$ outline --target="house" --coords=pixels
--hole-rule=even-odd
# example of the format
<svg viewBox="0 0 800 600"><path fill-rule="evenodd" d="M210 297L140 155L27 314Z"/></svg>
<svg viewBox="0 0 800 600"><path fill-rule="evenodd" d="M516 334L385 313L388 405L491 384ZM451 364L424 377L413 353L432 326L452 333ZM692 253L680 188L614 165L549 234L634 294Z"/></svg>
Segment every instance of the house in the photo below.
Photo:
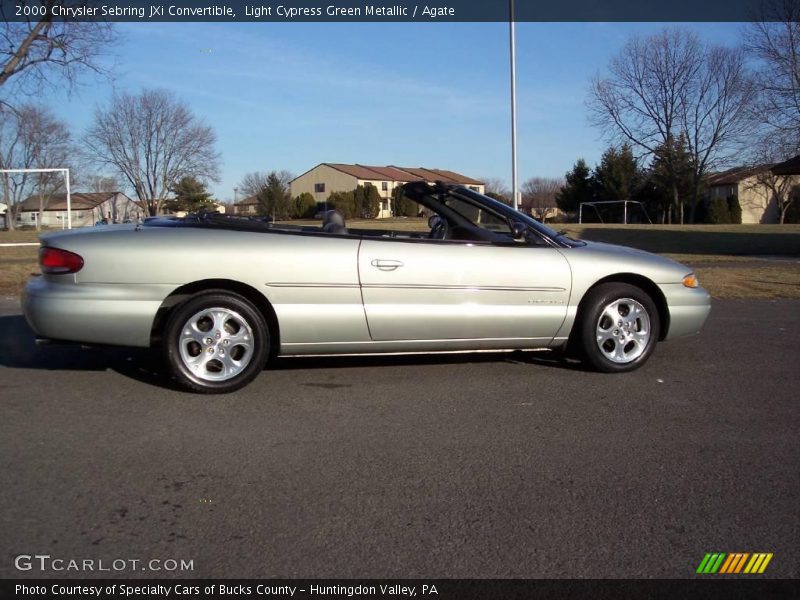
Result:
<svg viewBox="0 0 800 600"><path fill-rule="evenodd" d="M323 204L332 192L348 192L360 185L371 185L376 187L381 198L379 218L392 216L391 197L394 189L408 182L421 181L432 183L439 181L444 183L464 185L480 193L484 193L484 183L455 172L441 169L417 168L391 166L369 166L356 164L322 163L290 181L292 198L305 193L310 193L318 204ZM245 199L242 204L250 199Z"/></svg>
<svg viewBox="0 0 800 600"><path fill-rule="evenodd" d="M71 194L71 221L73 227L92 225L105 219L108 223L121 222L135 219L141 211L137 205L125 194L118 192L77 192ZM17 215L17 225L25 225L58 228L67 227L67 204L66 193L45 196L45 206L42 212L40 199L38 195L31 196L22 202Z"/></svg>
<svg viewBox="0 0 800 600"><path fill-rule="evenodd" d="M800 154L784 162L774 165L771 169L772 174L782 176L793 176L800 175Z"/></svg>
<svg viewBox="0 0 800 600"><path fill-rule="evenodd" d="M258 200L256 195L252 195L238 202L234 202L234 214L238 215L250 216L258 214Z"/></svg>
<svg viewBox="0 0 800 600"><path fill-rule="evenodd" d="M211 205L203 209L204 212L209 213L215 213L225 214L226 210L225 205L221 203L216 202L212 202ZM168 209L164 209L162 214L174 216L180 218L186 217L189 212L181 210L177 211L172 211Z"/></svg>
<svg viewBox="0 0 800 600"><path fill-rule="evenodd" d="M767 182L771 179L778 178L791 178L787 183L791 185L800 185L800 177L799 170L800 156L779 165L761 165L753 167L738 167L719 173L710 175L707 180L710 198L737 196L741 208L743 224L766 223L779 223L779 218L777 204L773 190Z"/></svg>

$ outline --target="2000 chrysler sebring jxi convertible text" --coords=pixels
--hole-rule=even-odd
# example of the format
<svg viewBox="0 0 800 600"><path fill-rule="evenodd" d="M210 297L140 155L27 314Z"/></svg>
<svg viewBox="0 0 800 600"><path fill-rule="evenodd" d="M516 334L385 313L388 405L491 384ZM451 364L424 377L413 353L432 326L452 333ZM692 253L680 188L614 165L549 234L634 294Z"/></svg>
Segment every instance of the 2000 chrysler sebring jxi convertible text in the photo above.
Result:
<svg viewBox="0 0 800 600"><path fill-rule="evenodd" d="M646 362L659 340L699 332L710 310L710 298L687 267L662 257L627 248L573 240L496 201L463 187L415 182L404 185L405 195L429 211L429 233L361 229L348 231L340 214L329 210L321 227L291 226L220 215L203 215L42 235L40 261L43 276L30 279L23 298L24 315L39 336L50 339L134 346L161 346L174 376L183 387L200 393L230 392L254 380L271 356L549 348L576 347L595 368L607 372L631 371Z"/></svg>

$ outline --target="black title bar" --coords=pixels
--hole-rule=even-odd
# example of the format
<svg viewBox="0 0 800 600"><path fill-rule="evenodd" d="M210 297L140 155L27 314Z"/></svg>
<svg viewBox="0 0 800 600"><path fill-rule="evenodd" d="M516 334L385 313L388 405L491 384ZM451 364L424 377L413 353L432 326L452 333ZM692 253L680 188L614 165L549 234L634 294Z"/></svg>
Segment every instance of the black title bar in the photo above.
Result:
<svg viewBox="0 0 800 600"><path fill-rule="evenodd" d="M728 600L800 597L800 581L756 579L743 576L737 579L714 577L686 580L449 580L439 579L397 580L314 580L236 580L230 579L182 580L22 579L0 581L0 597L19 599L48 598L98 598L102 600L125 598L145 599L188 598L249 600L271 598L309 600L327 600L343 598L365 600L395 600L406 598L433 600L491 600L496 598L506 600L541 598L587 600L640 598L673 600L677 598L724 598Z"/></svg>
<svg viewBox="0 0 800 600"><path fill-rule="evenodd" d="M501 22L510 20L510 2L502 0L438 0L426 3L415 0L390 0L383 2L344 0L297 1L293 0L165 0L2 0L3 16L6 21L24 21L46 19L82 21L155 22L464 22ZM515 0L514 20L521 22L740 22L755 20L763 0Z"/></svg>

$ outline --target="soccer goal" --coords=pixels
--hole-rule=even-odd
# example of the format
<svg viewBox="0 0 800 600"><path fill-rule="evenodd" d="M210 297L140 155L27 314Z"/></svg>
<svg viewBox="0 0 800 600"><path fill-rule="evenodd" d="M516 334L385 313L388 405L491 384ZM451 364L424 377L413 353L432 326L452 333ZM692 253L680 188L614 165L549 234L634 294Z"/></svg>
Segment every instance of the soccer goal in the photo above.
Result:
<svg viewBox="0 0 800 600"><path fill-rule="evenodd" d="M634 223L642 223L646 222L652 224L643 204L639 201L623 200L610 201L584 202L579 205L579 223L584 223L584 206L592 210L591 214L595 214L601 224L608 222L617 223L621 221L623 224Z"/></svg>
<svg viewBox="0 0 800 600"><path fill-rule="evenodd" d="M25 168L21 169L0 169L0 174L25 173L62 173L65 181L66 201L66 213L67 229L71 229L72 221L70 182L70 170L67 168ZM7 218L11 218L10 205L7 210Z"/></svg>

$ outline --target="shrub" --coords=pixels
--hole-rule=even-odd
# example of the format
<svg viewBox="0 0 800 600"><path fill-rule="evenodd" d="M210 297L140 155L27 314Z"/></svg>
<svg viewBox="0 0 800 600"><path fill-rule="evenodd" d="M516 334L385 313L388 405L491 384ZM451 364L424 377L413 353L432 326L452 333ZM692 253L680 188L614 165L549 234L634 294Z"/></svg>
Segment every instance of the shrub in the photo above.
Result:
<svg viewBox="0 0 800 600"><path fill-rule="evenodd" d="M733 195L727 198L727 204L729 216L729 222L733 224L741 224L742 220L742 212L740 204L737 196Z"/></svg>
<svg viewBox="0 0 800 600"><path fill-rule="evenodd" d="M697 202L695 213L695 223L708 223L708 203L706 200L702 199Z"/></svg>
<svg viewBox="0 0 800 600"><path fill-rule="evenodd" d="M316 211L316 202L312 194L306 192L294 198L292 202L292 218L301 219L313 218Z"/></svg>
<svg viewBox="0 0 800 600"><path fill-rule="evenodd" d="M416 217L419 209L417 203L407 198L400 187L395 187L392 193L392 211L394 216L403 217Z"/></svg>
<svg viewBox="0 0 800 600"><path fill-rule="evenodd" d="M730 223L730 216L727 199L720 197L715 197L710 199L707 210L707 222L713 224L726 224Z"/></svg>
<svg viewBox="0 0 800 600"><path fill-rule="evenodd" d="M334 209L340 212L345 219L349 219L357 216L355 204L355 200L353 191L348 192L332 192L329 196L327 201L329 209Z"/></svg>

